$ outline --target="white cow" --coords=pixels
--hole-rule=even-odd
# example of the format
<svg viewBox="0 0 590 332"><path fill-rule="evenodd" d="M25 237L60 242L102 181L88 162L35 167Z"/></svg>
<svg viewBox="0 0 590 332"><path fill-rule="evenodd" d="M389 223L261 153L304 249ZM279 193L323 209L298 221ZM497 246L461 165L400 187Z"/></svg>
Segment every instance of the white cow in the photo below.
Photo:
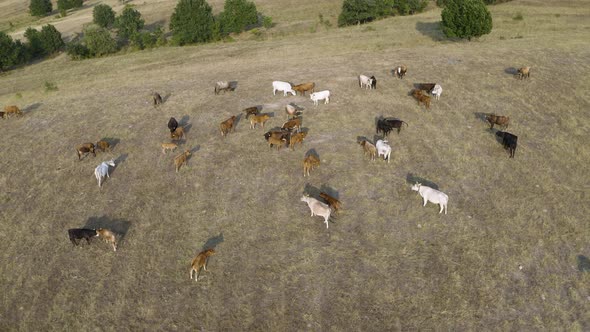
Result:
<svg viewBox="0 0 590 332"><path fill-rule="evenodd" d="M431 91L431 94L435 96L437 101L439 99L443 91L441 85L437 84L436 83L434 87Z"/></svg>
<svg viewBox="0 0 590 332"><path fill-rule="evenodd" d="M421 185L420 183L416 183L416 184L412 186L412 190L418 191L421 197L423 197L425 207L428 201L429 201L435 204L440 204L440 209L439 213L442 213L444 207L445 214L447 214L447 210L448 196L444 193L438 190L425 186Z"/></svg>
<svg viewBox="0 0 590 332"><path fill-rule="evenodd" d="M110 166L114 167L115 165L114 159L109 161L105 161L98 165L95 170L95 176L98 182L99 187L101 187L103 179L106 177L110 177L108 171Z"/></svg>
<svg viewBox="0 0 590 332"><path fill-rule="evenodd" d="M387 144L389 142L385 140L378 140L375 145L378 153L379 158L383 155L385 161L386 159L389 164L390 159L390 155L392 150L391 146Z"/></svg>
<svg viewBox="0 0 590 332"><path fill-rule="evenodd" d="M331 209L327 204L323 203L316 199L306 195L301 196L301 201L306 202L311 211L311 216L320 216L324 217L324 221L328 229L328 221L331 213Z"/></svg>
<svg viewBox="0 0 590 332"><path fill-rule="evenodd" d="M324 104L328 104L329 102L330 92L329 90L325 90L323 91L317 92L310 94L310 98L314 103L315 106L317 106L320 100L325 100Z"/></svg>
<svg viewBox="0 0 590 332"><path fill-rule="evenodd" d="M373 79L367 76L363 75L359 75L359 77L358 78L360 87L363 88L363 84L366 88L367 89L372 89L373 81Z"/></svg>
<svg viewBox="0 0 590 332"><path fill-rule="evenodd" d="M277 81L273 81L273 95L276 95L276 91L283 91L285 97L286 95L287 97L287 93L291 93L294 97L296 93L292 88L291 84L287 82Z"/></svg>

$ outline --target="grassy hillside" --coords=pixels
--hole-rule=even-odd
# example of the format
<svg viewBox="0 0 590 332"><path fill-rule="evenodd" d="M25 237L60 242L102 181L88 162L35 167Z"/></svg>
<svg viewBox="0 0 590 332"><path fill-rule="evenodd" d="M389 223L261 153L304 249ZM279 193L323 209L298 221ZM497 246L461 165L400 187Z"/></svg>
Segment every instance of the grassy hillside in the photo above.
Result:
<svg viewBox="0 0 590 332"><path fill-rule="evenodd" d="M63 55L0 75L0 104L23 107L25 116L0 121L0 161L0 330L274 330L590 330L590 275L584 271L590 254L588 219L590 185L589 110L590 52L587 41L590 26L588 1L516 1L490 8L494 19L493 33L473 42L444 41L437 27L439 8L411 17L397 17L358 27L310 31L318 19L312 2L258 1L257 6L278 24L262 41L246 33L237 42L178 48L171 47L76 62ZM310 131L302 150L269 150L261 129L252 130L242 116L234 133L222 140L217 129L218 123L252 105L274 114L267 127L280 126L285 120L284 106L291 101L303 107L303 126ZM397 116L410 124L399 134L391 133L392 162L368 161L356 141L360 135L374 140L376 116ZM189 127L181 148L194 151L188 166L174 173L173 154L162 155L159 144L168 141L167 121L172 115ZM345 207L326 230L321 218L311 216L300 195L323 190L338 194ZM319 90L332 90L331 104L314 107L307 96L287 97L271 94L271 81L315 82ZM123 234L117 253L100 240L74 248L67 238L68 227L109 227ZM492 112L512 117L508 131L520 136L515 158L510 160L481 116ZM439 215L436 205L422 206L422 199L409 188L415 178L430 182L449 195L449 215ZM440 82L445 92L427 111L407 94L417 82ZM75 145L105 138L118 142L112 151L77 160ZM205 246L217 250L198 283L188 280L190 261ZM92 171L101 161L113 158L119 162L100 191ZM323 164L307 178L302 177L302 157L311 148L318 153ZM376 75L378 90L359 90L356 77L361 73ZM237 91L216 96L212 91L217 80L238 81ZM529 81L514 80L510 69L525 65L533 67ZM159 111L149 105L151 91L159 91L167 99ZM402 63L410 68L404 81L390 76L389 70ZM339 4L329 1L323 16L337 17ZM154 12L175 6L172 1L150 2ZM45 92L45 82L55 83L58 90ZM512 19L520 11L524 20Z"/></svg>

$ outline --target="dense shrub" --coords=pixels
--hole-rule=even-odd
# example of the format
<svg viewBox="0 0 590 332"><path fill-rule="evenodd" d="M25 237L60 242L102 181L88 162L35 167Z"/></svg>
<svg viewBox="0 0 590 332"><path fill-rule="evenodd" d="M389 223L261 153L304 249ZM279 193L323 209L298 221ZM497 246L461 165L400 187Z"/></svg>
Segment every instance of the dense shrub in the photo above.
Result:
<svg viewBox="0 0 590 332"><path fill-rule="evenodd" d="M254 3L246 0L225 0L224 9L219 15L219 19L221 26L221 30L224 35L231 33L238 33L245 30L248 26L252 26L258 23L258 15L256 7Z"/></svg>
<svg viewBox="0 0 590 332"><path fill-rule="evenodd" d="M493 4L497 4L507 2L512 0L484 0L484 3L489 5ZM445 5L448 0L436 0L436 4L441 7Z"/></svg>
<svg viewBox="0 0 590 332"><path fill-rule="evenodd" d="M93 22L99 26L104 27L102 28L107 28L111 26L115 23L115 13L111 7L105 4L99 4L94 7L93 12Z"/></svg>
<svg viewBox="0 0 590 332"><path fill-rule="evenodd" d="M35 58L43 56L45 54L44 47L42 42L41 35L39 31L30 27L25 30L24 36L27 40L28 44L28 51L31 57Z"/></svg>
<svg viewBox="0 0 590 332"><path fill-rule="evenodd" d="M16 64L14 57L14 43L11 37L4 32L0 31L0 71L3 71L8 68Z"/></svg>
<svg viewBox="0 0 590 332"><path fill-rule="evenodd" d="M104 28L100 27L96 25L89 25L84 31L84 42L89 52L89 56L100 56L117 52L117 43L115 39L111 36L109 31Z"/></svg>
<svg viewBox="0 0 590 332"><path fill-rule="evenodd" d="M52 5L51 0L31 0L30 3L29 7L29 11L32 16L45 16L51 13L52 9Z"/></svg>
<svg viewBox="0 0 590 332"><path fill-rule="evenodd" d="M73 59L75 60L79 60L84 59L90 57L90 50L84 45L78 42L72 42L67 44L66 49L67 54Z"/></svg>
<svg viewBox="0 0 590 332"><path fill-rule="evenodd" d="M341 26L351 25L368 22L381 18L398 14L403 15L413 14L422 11L427 5L427 0L344 0L341 13L338 19L338 25Z"/></svg>
<svg viewBox="0 0 590 332"><path fill-rule="evenodd" d="M492 17L482 0L447 0L441 15L442 19L441 27L446 36L451 37L467 38L478 37L484 34L490 33L492 28Z"/></svg>
<svg viewBox="0 0 590 332"><path fill-rule="evenodd" d="M57 7L60 12L64 12L67 10L74 8L78 8L83 6L83 0L57 0Z"/></svg>
<svg viewBox="0 0 590 332"><path fill-rule="evenodd" d="M214 19L210 5L204 0L180 0L177 5L171 17L170 25L170 29L173 35L172 40L176 45L181 45L193 43L207 42L213 39L213 31Z"/></svg>
<svg viewBox="0 0 590 332"><path fill-rule="evenodd" d="M46 54L52 54L61 50L62 50L65 45L60 32L52 25L49 24L42 27L40 34L41 41L43 49Z"/></svg>
<svg viewBox="0 0 590 332"><path fill-rule="evenodd" d="M130 39L134 35L138 33L144 26L144 21L141 17L141 14L135 9L130 6L126 6L120 16L116 18L116 26L118 29L118 36L121 38Z"/></svg>

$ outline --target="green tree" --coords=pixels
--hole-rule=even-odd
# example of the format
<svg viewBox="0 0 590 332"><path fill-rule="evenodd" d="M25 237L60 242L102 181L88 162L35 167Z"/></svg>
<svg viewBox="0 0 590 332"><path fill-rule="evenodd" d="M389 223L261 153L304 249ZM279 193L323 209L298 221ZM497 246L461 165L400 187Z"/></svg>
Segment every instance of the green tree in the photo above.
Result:
<svg viewBox="0 0 590 332"><path fill-rule="evenodd" d="M83 5L83 0L57 0L57 7L60 12L64 12L69 9L82 7Z"/></svg>
<svg viewBox="0 0 590 332"><path fill-rule="evenodd" d="M173 35L172 39L174 43L181 45L193 43L207 42L213 39L213 31L214 19L210 5L204 0L180 0L177 5L171 17L170 25L170 29Z"/></svg>
<svg viewBox="0 0 590 332"><path fill-rule="evenodd" d="M473 37L478 37L482 35L490 33L492 29L492 17L482 0L446 0L444 8L441 15L442 19L441 27L444 33L447 37L454 37L471 39Z"/></svg>
<svg viewBox="0 0 590 332"><path fill-rule="evenodd" d="M89 25L84 31L84 42L88 50L90 56L100 56L117 52L117 43L115 39L111 36L109 31L104 28L94 25Z"/></svg>
<svg viewBox="0 0 590 332"><path fill-rule="evenodd" d="M61 50L64 48L65 44L61 36L61 33L52 25L49 24L42 27L40 34L41 41L43 49L46 54L52 54Z"/></svg>
<svg viewBox="0 0 590 332"><path fill-rule="evenodd" d="M104 28L107 28L111 26L115 23L115 13L111 7L105 4L99 4L94 7L93 12L93 22L98 25Z"/></svg>
<svg viewBox="0 0 590 332"><path fill-rule="evenodd" d="M40 32L33 28L30 27L25 30L24 36L28 42L28 47L29 53L33 58L42 57L45 53Z"/></svg>
<svg viewBox="0 0 590 332"><path fill-rule="evenodd" d="M51 0L32 0L30 1L29 10L31 15L34 16L45 16L51 13L52 9L52 5Z"/></svg>
<svg viewBox="0 0 590 332"><path fill-rule="evenodd" d="M221 30L223 34L238 33L245 30L250 25L254 25L258 23L258 13L254 3L246 0L225 0L224 9L222 13L220 13L219 18L221 25Z"/></svg>
<svg viewBox="0 0 590 332"><path fill-rule="evenodd" d="M15 53L14 51L15 45L11 37L4 32L0 31L0 71L3 71L12 66L16 64L15 57L14 58Z"/></svg>
<svg viewBox="0 0 590 332"><path fill-rule="evenodd" d="M130 6L126 6L120 16L116 20L116 25L118 29L118 36L122 38L129 39L134 35L138 33L144 26L144 21L141 17L140 12Z"/></svg>
<svg viewBox="0 0 590 332"><path fill-rule="evenodd" d="M376 17L377 7L375 1L359 0L344 0L341 13L338 19L338 26L344 26L351 25L368 22L374 20Z"/></svg>
<svg viewBox="0 0 590 332"><path fill-rule="evenodd" d="M67 44L66 49L67 54L70 55L71 59L75 60L79 60L90 57L90 50L84 45L78 42L71 42Z"/></svg>

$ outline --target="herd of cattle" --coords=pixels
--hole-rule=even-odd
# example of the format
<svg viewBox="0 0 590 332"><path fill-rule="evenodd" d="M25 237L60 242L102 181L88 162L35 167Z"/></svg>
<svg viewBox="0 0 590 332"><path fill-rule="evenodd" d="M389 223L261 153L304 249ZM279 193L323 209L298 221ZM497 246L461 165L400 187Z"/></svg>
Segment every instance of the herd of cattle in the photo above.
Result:
<svg viewBox="0 0 590 332"><path fill-rule="evenodd" d="M279 128L265 132L264 137L271 149L274 145L278 151L286 145L293 150L298 142L301 146L308 132L301 130L301 107L289 103L285 108L288 120ZM383 136L374 143L365 138L358 142L362 147L365 154L372 160L383 157L389 163L392 149L386 138L392 130L396 130L400 133L404 125L409 127L405 121L392 117L380 118L376 124L376 133ZM272 81L273 95L278 91L283 92L283 96L310 93L310 99L316 107L322 99L326 105L330 99L330 90L315 92L316 85L312 82L295 85L287 82ZM341 208L341 202L327 193L321 192L318 199L304 194L300 201L306 202L311 212L311 216L323 216L327 229L330 215ZM84 239L89 243L91 237L101 237L117 251L117 235L111 230L103 228L96 229L74 228L68 230L69 239L75 245L79 245L79 240ZM440 213L447 212L448 195L440 191L416 182L411 189L418 192L423 199L424 207L429 201L440 206ZM420 83L410 93L417 100L418 105L423 104L427 110L430 106L430 96L434 96L437 101L443 92L441 84L431 83ZM169 150L175 151L178 147L177 142L185 137L184 129L173 116L167 124L172 142L161 143L163 155ZM77 146L76 150L79 161L91 152L95 157L97 149L104 152L111 150L109 142L102 140L95 143L84 143ZM260 109L254 106L243 109L246 119L250 119L250 128L255 129L259 124L263 127L270 118L270 114L260 114ZM199 271L206 268L208 257L216 252L212 249L207 249L196 256L192 261L190 273L191 280L196 272L195 280L198 280ZM511 133L497 130L496 135L500 138L505 149L509 149L509 158L514 157L518 137ZM109 167L115 167L115 159L102 162L96 167L94 173L100 189L106 177L109 177ZM309 176L312 170L320 165L320 158L310 149L303 161L303 176ZM485 117L492 130L495 124L505 130L509 126L510 117L490 114ZM235 115L219 123L220 136L225 137L233 131L237 117ZM358 75L359 88L370 89L377 89L377 80L374 76ZM214 92L217 96L222 91L235 91L235 86L232 82L220 81L215 84ZM184 165L191 153L188 149L173 158L176 172ZM15 105L4 107L4 111L0 113L2 120L14 115L23 116L21 110ZM407 66L400 66L390 71L395 77L403 79L407 72ZM516 77L520 79L530 78L530 67L523 67L517 70ZM158 107L164 101L158 93L152 93L154 107Z"/></svg>

